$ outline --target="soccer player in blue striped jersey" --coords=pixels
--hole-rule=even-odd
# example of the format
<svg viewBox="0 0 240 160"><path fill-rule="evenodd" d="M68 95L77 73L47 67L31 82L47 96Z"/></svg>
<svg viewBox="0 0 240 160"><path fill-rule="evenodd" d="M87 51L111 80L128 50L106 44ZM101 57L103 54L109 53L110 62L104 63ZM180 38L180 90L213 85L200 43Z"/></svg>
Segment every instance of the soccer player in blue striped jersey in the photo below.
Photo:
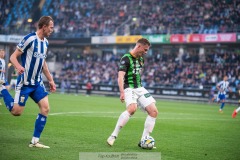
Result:
<svg viewBox="0 0 240 160"><path fill-rule="evenodd" d="M8 83L6 77L5 79L6 65L4 57L5 59L5 50L4 49L0 49L0 80L1 82L2 80L3 84L4 82L6 87L9 91L10 87Z"/></svg>
<svg viewBox="0 0 240 160"><path fill-rule="evenodd" d="M47 64L45 60L48 46L48 42L46 38L50 36L53 31L54 27L54 23L53 19L49 16L44 16L39 19L38 24L38 28L36 32L31 33L24 37L17 47L13 54L11 55L10 60L16 69L18 73L17 83L15 89L15 95L14 100L5 88L4 83L0 89L4 99L5 105L12 115L16 116L20 116L24 109L24 107L29 96L38 104L40 111L36 119L35 123L35 127L32 139L28 147L47 148L51 148L38 142L46 123L49 110L48 93L45 88L42 79L42 72L49 82L50 88L50 92L56 92L56 86L48 68ZM18 60L17 57L21 57L21 65Z"/></svg>
<svg viewBox="0 0 240 160"><path fill-rule="evenodd" d="M5 52L3 49L0 49L0 80L5 81L5 64L6 66L4 58Z"/></svg>
<svg viewBox="0 0 240 160"><path fill-rule="evenodd" d="M217 100L218 104L220 101L221 103L219 111L221 113L223 113L223 109L225 104L226 98L226 92L227 90L231 92L231 88L229 86L228 77L226 76L224 76L223 80L218 83L216 87L218 90Z"/></svg>

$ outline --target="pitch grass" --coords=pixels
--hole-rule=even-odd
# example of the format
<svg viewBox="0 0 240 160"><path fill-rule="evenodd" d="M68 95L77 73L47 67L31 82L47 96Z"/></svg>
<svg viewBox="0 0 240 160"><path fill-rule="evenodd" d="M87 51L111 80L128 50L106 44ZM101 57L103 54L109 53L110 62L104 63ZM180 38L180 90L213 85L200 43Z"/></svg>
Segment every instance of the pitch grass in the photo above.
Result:
<svg viewBox="0 0 240 160"><path fill-rule="evenodd" d="M146 115L139 110L136 113L128 123L122 130L113 147L106 146L106 140L111 133L121 112L125 110L125 105L121 103L118 98L112 97L95 96L87 97L83 95L76 96L70 95L53 94L49 96L51 109L47 124L41 138L41 142L52 147L49 149L28 148L28 144L30 141L36 116L38 112L38 108L32 100L29 100L22 116L18 117L11 116L3 104L0 108L0 160L78 160L79 158L79 152L146 152L146 150L140 149L137 145L141 136ZM159 111L159 115L152 136L155 138L157 150L147 150L147 152L161 152L162 160L201 160L205 159L210 160L230 160L239 159L240 136L240 115L234 119L231 118L231 114L235 107L226 104L223 114L218 113L218 105L214 104L200 104L185 102L176 102L159 100L157 104Z"/></svg>

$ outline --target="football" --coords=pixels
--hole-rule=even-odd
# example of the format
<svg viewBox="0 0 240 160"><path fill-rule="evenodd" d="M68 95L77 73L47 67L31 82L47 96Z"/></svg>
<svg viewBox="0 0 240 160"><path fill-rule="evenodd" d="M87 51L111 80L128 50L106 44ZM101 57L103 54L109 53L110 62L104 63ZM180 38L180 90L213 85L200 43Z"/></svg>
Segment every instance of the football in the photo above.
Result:
<svg viewBox="0 0 240 160"><path fill-rule="evenodd" d="M155 141L153 137L149 136L145 136L141 141L141 147L144 149L153 149L154 147Z"/></svg>

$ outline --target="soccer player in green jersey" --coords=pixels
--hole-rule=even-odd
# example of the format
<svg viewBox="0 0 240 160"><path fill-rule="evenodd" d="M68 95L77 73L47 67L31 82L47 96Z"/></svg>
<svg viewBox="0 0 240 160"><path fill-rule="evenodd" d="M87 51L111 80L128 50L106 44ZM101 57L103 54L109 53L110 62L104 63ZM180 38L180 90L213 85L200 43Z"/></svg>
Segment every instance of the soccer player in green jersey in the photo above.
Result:
<svg viewBox="0 0 240 160"><path fill-rule="evenodd" d="M140 38L137 42L134 48L130 52L126 54L121 58L119 67L118 76L118 82L120 93L120 98L121 102L125 101L126 105L126 110L120 115L115 128L111 135L107 140L107 143L111 146L113 145L122 127L127 123L130 118L136 111L138 107L143 111L147 113L148 115L145 122L142 137L149 136L153 130L158 113L157 107L155 105L156 101L155 100L146 89L142 86L140 74L144 64L143 56L147 53L150 47L150 42L144 38ZM141 147L140 142L137 146Z"/></svg>

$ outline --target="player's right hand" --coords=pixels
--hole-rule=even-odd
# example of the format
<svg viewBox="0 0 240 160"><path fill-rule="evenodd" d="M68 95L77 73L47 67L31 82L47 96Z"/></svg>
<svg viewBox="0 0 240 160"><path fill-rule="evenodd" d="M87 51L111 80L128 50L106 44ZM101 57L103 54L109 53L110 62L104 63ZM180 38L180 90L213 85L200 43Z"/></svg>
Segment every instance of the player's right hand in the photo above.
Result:
<svg viewBox="0 0 240 160"><path fill-rule="evenodd" d="M122 103L126 100L125 99L124 93L120 93L120 99Z"/></svg>

